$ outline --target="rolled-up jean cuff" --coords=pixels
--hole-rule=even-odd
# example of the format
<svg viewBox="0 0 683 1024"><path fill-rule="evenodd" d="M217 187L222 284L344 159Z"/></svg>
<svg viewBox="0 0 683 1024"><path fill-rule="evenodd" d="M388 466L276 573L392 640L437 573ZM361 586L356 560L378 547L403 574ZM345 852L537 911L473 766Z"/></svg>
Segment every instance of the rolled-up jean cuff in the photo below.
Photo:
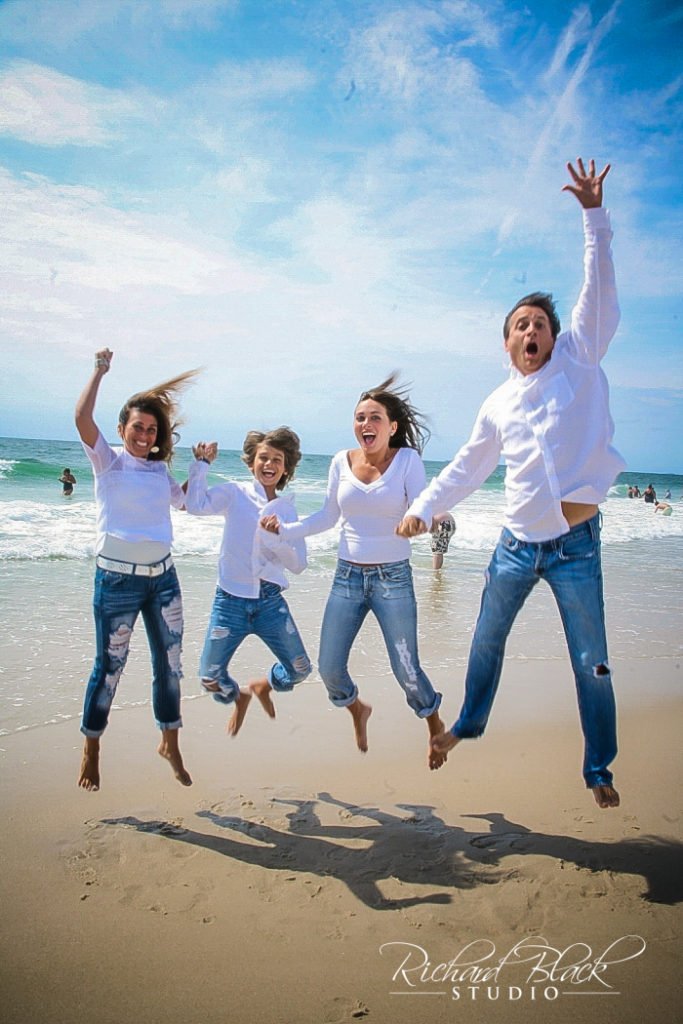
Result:
<svg viewBox="0 0 683 1024"><path fill-rule="evenodd" d="M359 692L356 686L351 696L343 698L335 698L329 697L334 706L342 708L351 706L358 698Z"/></svg>
<svg viewBox="0 0 683 1024"><path fill-rule="evenodd" d="M81 725L80 730L83 735L89 738L98 738L103 735L105 729L99 730L95 730L87 729Z"/></svg>
<svg viewBox="0 0 683 1024"><path fill-rule="evenodd" d="M419 718L427 718L438 710L441 704L442 698L442 694L436 691L435 695L435 699L432 705L428 708L419 710L416 713Z"/></svg>
<svg viewBox="0 0 683 1024"><path fill-rule="evenodd" d="M178 718L175 722L167 723L163 723L156 720L157 727L163 731L171 731L176 730L182 727L182 719Z"/></svg>

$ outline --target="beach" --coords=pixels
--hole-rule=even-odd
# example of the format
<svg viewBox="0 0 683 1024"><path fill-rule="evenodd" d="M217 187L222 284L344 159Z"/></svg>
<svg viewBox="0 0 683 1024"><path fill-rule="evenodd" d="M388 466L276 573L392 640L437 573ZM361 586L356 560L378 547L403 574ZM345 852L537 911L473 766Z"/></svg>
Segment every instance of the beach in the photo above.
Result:
<svg viewBox="0 0 683 1024"><path fill-rule="evenodd" d="M253 700L239 736L226 737L227 710L199 692L196 670L215 583L215 553L221 525L177 516L175 553L185 612L182 752L194 785L184 789L156 750L158 736L150 706L149 657L143 629L138 626L102 747L101 791L87 794L75 785L82 747L79 720L84 687L92 664L92 498L75 446L36 455L12 451L6 460L0 534L0 766L4 807L0 995L7 1024L74 1022L328 1024L365 1018L380 1024L456 1021L636 1024L653 1016L673 1022L680 1004L682 803L681 796L681 518L679 511L665 520L625 498L623 482L605 502L603 544L607 630L619 718L619 754L613 766L622 804L602 812L581 780L582 745L572 677L557 609L545 584L536 587L510 635L499 695L484 738L459 744L440 771L427 770L427 728L409 710L390 672L377 624L367 621L352 652L351 671L372 708L367 755L356 751L349 714L330 705L316 671L290 694L277 695L275 721ZM424 538L412 545L422 664L442 696L445 725L457 717L471 634L503 499L497 483L455 512L459 528L442 570L435 574ZM313 660L334 561L334 535L309 544L309 570L292 582L287 598ZM240 683L263 675L270 662L264 646L250 637L231 664ZM324 459L299 479L305 512L319 505L325 481ZM70 464L79 482L71 503L53 491L53 469Z"/></svg>
<svg viewBox="0 0 683 1024"><path fill-rule="evenodd" d="M317 677L278 697L275 722L253 701L238 738L225 736L226 710L197 693L194 679L186 674L181 746L195 784L183 789L155 750L159 738L145 700L115 709L102 744L102 789L90 795L75 786L81 745L77 715L5 734L1 743L5 827L2 831L2 1003L7 1024L39 1019L48 1022L251 1022L443 1021L640 1022L652 1014L673 1022L680 1002L681 878L681 673L675 615L641 601L640 620L649 644L646 657L612 660L620 716L620 753L613 769L623 805L601 812L580 778L581 742L568 663L538 628L553 610L538 587L506 665L498 701L485 737L459 745L437 773L426 768L426 728L409 711L388 672L374 624L368 624L353 658L361 693L374 705L367 756L355 750L349 716L329 705ZM462 667L447 681L442 670L453 641L434 630L422 644L422 659L444 693L444 716L450 725L461 695ZM452 567L440 585L423 570L415 575L424 624L443 614L462 583ZM194 609L205 601L208 581L183 572L188 627L186 661L201 639ZM54 648L28 650L25 645L5 650L4 673L21 678L27 653L39 664ZM142 632L125 674L142 697L149 680ZM314 595L292 588L291 605L311 639L315 630ZM85 635L60 653L59 674L83 674ZM80 588L64 586L73 566L57 562L55 595L80 602ZM264 653L249 642L235 663L245 674L263 662ZM477 595L455 602L467 619Z"/></svg>

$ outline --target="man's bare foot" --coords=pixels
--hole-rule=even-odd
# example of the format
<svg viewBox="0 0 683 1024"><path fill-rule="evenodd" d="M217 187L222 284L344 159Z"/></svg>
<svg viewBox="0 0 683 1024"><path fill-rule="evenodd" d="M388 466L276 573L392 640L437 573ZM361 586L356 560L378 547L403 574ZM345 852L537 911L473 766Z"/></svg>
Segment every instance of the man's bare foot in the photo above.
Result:
<svg viewBox="0 0 683 1024"><path fill-rule="evenodd" d="M442 731L430 737L430 757L429 762L430 768L432 767L431 760L432 756L442 756L441 764L446 760L447 755L460 740L460 737L455 737L451 731ZM440 765L435 765L435 767L439 767Z"/></svg>
<svg viewBox="0 0 683 1024"><path fill-rule="evenodd" d="M431 742L437 737L444 735L444 725L437 712L434 712L427 717L430 740L428 752L428 765L431 771L439 768L446 762L448 750L450 746L444 751Z"/></svg>
<svg viewBox="0 0 683 1024"><path fill-rule="evenodd" d="M267 679L250 682L248 687L252 694L257 697L268 716L274 719L276 715L274 704L270 695L272 688Z"/></svg>
<svg viewBox="0 0 683 1024"><path fill-rule="evenodd" d="M175 778L183 785L188 787L192 784L192 780L189 774L184 767L178 744L178 729L172 730L162 730L162 739L158 749L158 754L170 762Z"/></svg>
<svg viewBox="0 0 683 1024"><path fill-rule="evenodd" d="M367 730L367 722L372 712L372 707L357 699L347 708L352 715L357 746L360 751L364 753L368 751Z"/></svg>
<svg viewBox="0 0 683 1024"><path fill-rule="evenodd" d="M620 803L620 798L618 793L612 786L606 785L600 785L592 788L592 792L599 807L603 809L618 807Z"/></svg>
<svg viewBox="0 0 683 1024"><path fill-rule="evenodd" d="M249 704L251 700L251 694L245 690L239 690L239 694L235 701L235 707L227 727L227 733L234 738L236 737L242 725Z"/></svg>
<svg viewBox="0 0 683 1024"><path fill-rule="evenodd" d="M84 746L83 755L78 778L78 786L90 792L98 791L100 786L99 763L99 756L100 742L99 737L86 737Z"/></svg>

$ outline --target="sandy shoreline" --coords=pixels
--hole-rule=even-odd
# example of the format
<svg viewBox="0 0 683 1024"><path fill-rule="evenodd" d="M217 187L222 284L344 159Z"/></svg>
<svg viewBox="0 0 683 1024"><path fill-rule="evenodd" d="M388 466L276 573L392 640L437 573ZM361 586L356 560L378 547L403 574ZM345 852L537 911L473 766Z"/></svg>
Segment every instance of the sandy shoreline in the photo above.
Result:
<svg viewBox="0 0 683 1024"><path fill-rule="evenodd" d="M2 737L3 855L2 1003L7 1024L38 1020L63 1024L94 1019L104 1022L330 1022L363 1019L380 1022L473 1020L477 1021L642 1022L656 1004L659 1020L674 1020L680 999L681 877L683 842L680 758L682 703L669 697L639 711L628 701L620 716L620 754L614 772L624 802L617 812L600 812L581 785L579 724L566 708L527 722L497 716L483 740L458 747L443 770L431 774L424 765L426 731L402 705L399 692L376 700L367 757L354 751L347 716L329 707L318 687L306 686L279 699L275 724L253 706L237 740L224 737L225 712L208 699L184 701L182 749L196 784L182 789L155 751L157 736L148 707L116 711L103 742L103 788L97 795L80 792L74 783L81 741L75 721ZM587 942L593 960L615 941L631 933L646 942L641 956L605 970L610 986L527 981L530 964L509 963L489 985L456 984L394 975L405 955L446 963L475 941L477 954L496 962L523 940L539 934L556 950ZM547 673L543 663L506 665L505 688L543 693ZM673 660L667 670L674 690L681 670ZM617 678L629 675L626 664L614 666Z"/></svg>

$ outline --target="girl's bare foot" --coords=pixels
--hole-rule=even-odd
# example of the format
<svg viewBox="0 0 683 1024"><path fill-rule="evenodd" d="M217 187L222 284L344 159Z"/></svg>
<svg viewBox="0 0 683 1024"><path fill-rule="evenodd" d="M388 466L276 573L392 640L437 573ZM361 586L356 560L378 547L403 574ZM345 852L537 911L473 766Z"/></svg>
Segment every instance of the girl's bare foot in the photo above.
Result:
<svg viewBox="0 0 683 1024"><path fill-rule="evenodd" d="M435 739L444 735L444 725L437 712L433 712L431 715L427 716L427 721L430 740L428 752L428 765L431 771L439 768L446 762L448 751L452 747L449 746L444 749L434 743Z"/></svg>
<svg viewBox="0 0 683 1024"><path fill-rule="evenodd" d="M99 757L100 741L99 737L86 737L84 746L83 755L78 778L78 785L87 791L92 792L98 791L100 786L99 763Z"/></svg>
<svg viewBox="0 0 683 1024"><path fill-rule="evenodd" d="M182 757L179 750L178 739L178 729L172 730L162 730L162 740L158 748L159 755L169 761L173 770L175 777L182 785L187 786L192 785L192 780L189 774L184 767Z"/></svg>
<svg viewBox="0 0 683 1024"><path fill-rule="evenodd" d="M367 730L367 722L372 712L372 707L356 698L354 702L347 707L352 716L353 720L356 742L359 750L364 753L368 751Z"/></svg>
<svg viewBox="0 0 683 1024"><path fill-rule="evenodd" d="M601 785L592 788L592 792L599 807L603 809L617 807L620 803L619 793L611 786L605 785Z"/></svg>
<svg viewBox="0 0 683 1024"><path fill-rule="evenodd" d="M252 694L257 697L268 716L274 719L276 716L275 708L271 696L272 688L267 679L250 682L248 687Z"/></svg>
<svg viewBox="0 0 683 1024"><path fill-rule="evenodd" d="M234 738L238 733L242 725L249 704L251 700L251 694L245 690L239 690L239 694L235 700L235 707L227 727L227 733Z"/></svg>

